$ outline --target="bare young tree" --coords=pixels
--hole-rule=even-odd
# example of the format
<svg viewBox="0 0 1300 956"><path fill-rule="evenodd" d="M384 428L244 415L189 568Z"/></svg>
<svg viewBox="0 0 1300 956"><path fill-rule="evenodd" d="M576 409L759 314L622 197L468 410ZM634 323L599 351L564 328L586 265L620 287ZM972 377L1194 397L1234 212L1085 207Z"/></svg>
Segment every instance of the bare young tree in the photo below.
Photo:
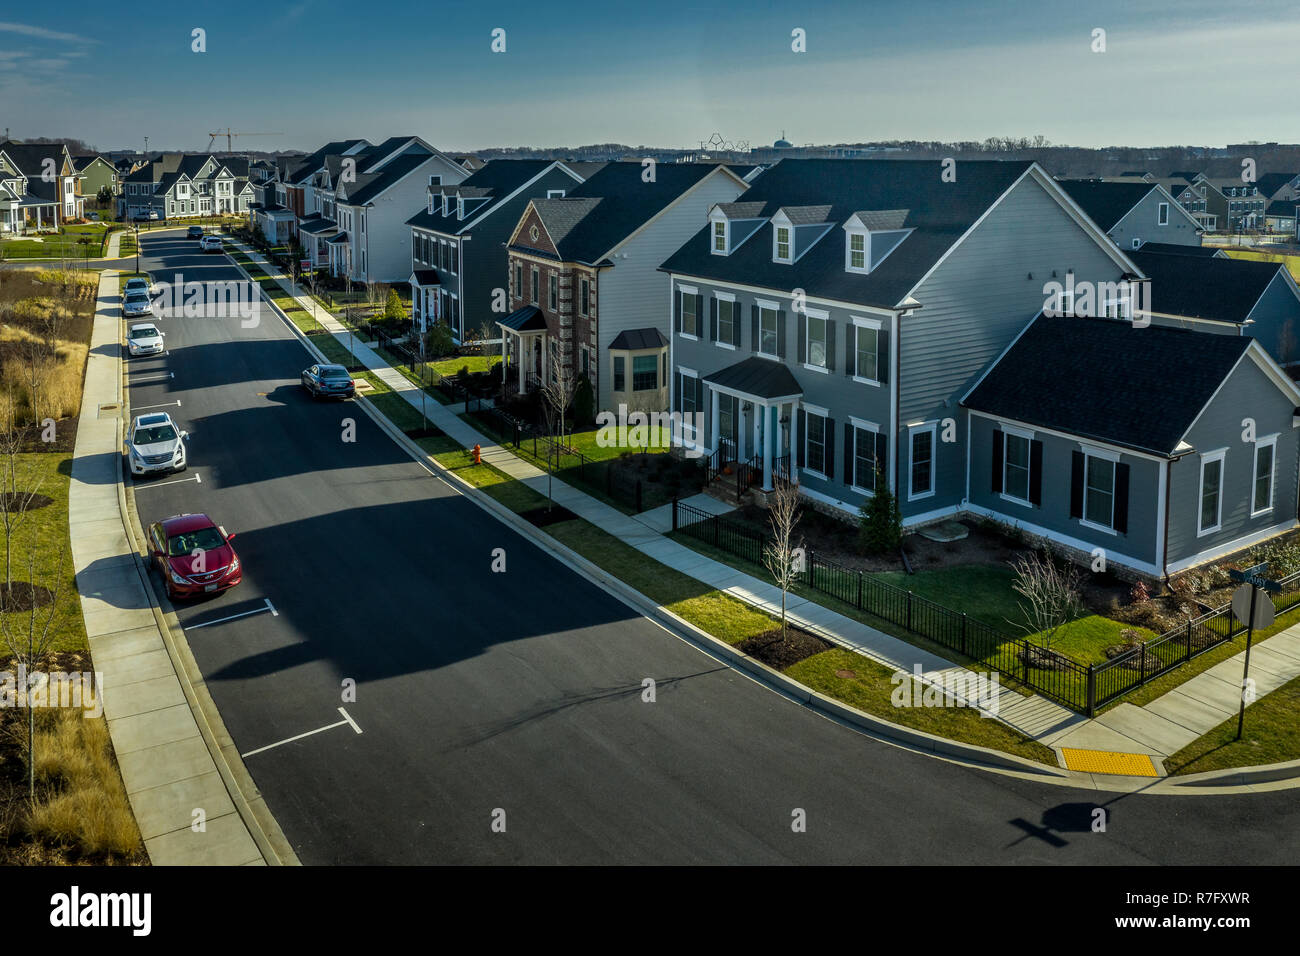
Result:
<svg viewBox="0 0 1300 956"><path fill-rule="evenodd" d="M565 419L576 389L576 378L570 366L562 360L553 363L546 380L541 387L542 407L547 423L547 430L551 439L548 443L547 461L548 481L548 511L553 503L552 491L553 469L551 458L553 451L557 458L565 427Z"/></svg>
<svg viewBox="0 0 1300 956"><path fill-rule="evenodd" d="M788 480L775 478L773 490L768 496L769 523L772 534L763 551L763 563L781 591L781 640L785 641L788 633L787 616L787 598L789 590L795 584L802 569L800 565L801 546L795 542L794 532L800 517L798 486Z"/></svg>
<svg viewBox="0 0 1300 956"><path fill-rule="evenodd" d="M1021 625L1031 637L1038 637L1044 650L1050 650L1052 642L1059 630L1079 615L1082 604L1079 588L1080 576L1077 566L1058 558L1049 548L1035 550L1010 562L1016 576L1011 587L1024 599L1018 603L1024 619Z"/></svg>

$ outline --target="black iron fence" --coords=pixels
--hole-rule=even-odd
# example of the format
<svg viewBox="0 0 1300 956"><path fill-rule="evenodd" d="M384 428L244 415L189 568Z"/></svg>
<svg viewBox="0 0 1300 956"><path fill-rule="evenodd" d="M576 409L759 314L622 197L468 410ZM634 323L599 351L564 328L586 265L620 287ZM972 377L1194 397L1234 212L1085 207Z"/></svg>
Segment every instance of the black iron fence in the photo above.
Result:
<svg viewBox="0 0 1300 956"><path fill-rule="evenodd" d="M1244 634L1246 629L1234 620L1230 606L1226 604L1100 664L1084 664L1020 637L1011 636L983 622L888 583L867 572L847 568L806 551L800 578L803 585L956 651L1073 710L1093 716L1098 709L1205 652ZM727 517L713 515L674 499L672 528L752 563L762 564L768 535ZM1281 579L1284 591L1272 598L1278 614L1300 607L1300 576L1300 571Z"/></svg>

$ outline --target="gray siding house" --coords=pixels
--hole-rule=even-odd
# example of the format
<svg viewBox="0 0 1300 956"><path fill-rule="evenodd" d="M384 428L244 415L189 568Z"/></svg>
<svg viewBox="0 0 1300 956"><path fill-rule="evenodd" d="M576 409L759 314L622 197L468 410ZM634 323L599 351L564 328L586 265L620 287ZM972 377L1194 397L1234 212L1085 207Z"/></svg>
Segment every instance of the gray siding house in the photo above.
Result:
<svg viewBox="0 0 1300 956"><path fill-rule="evenodd" d="M795 477L806 500L830 512L853 517L883 479L898 498L905 526L914 527L961 514L984 514L1026 528L1085 554L1105 547L1116 565L1152 575L1190 565L1240 541L1271 535L1295 522L1297 448L1289 425L1300 394L1253 340L1134 324L1132 305L1145 274L1036 163L972 162L958 164L956 183L944 182L938 162L782 160L737 200L711 209L706 227L661 266L672 278L671 408L704 417L684 438L721 464L752 462L764 490L781 474ZM1221 525L1197 537L1192 551L1159 518L1171 489L1170 460L1226 445L1240 435L1213 416L1195 417L1245 354L1251 357L1235 375L1260 387L1261 430L1278 437L1274 518L1262 513L1242 524L1229 512ZM1198 406L1184 415L1140 413L1164 423L1158 441L1143 442L1084 427L1066 414L1047 422L1034 417L1040 408L1088 406L1095 395L1135 393L1162 375ZM1095 378L1086 393L1063 384L1078 352L1104 373L1119 366L1106 350L1162 342L1163 350L1133 349L1123 390ZM1074 295L1091 284L1097 318L1075 318ZM1047 395L1021 394L1027 369L1045 374ZM989 481L996 459L1005 473L1011 455L1007 495ZM990 401L996 384L1011 396L1009 408ZM1106 505L1103 461L1110 465L1109 510ZM1038 318L1049 307L1065 314L1061 319ZM1205 384L1180 390L1181 377ZM1084 467L1082 493L1072 479ZM1232 493L1244 493L1234 471ZM1035 365L1023 358L1036 344ZM1133 408L1151 409L1150 397Z"/></svg>
<svg viewBox="0 0 1300 956"><path fill-rule="evenodd" d="M1300 391L1254 339L1091 318L1038 318L962 402L972 419L968 511L1013 523L1083 554L1154 576L1166 576L1232 553L1296 527L1300 444L1296 413Z"/></svg>
<svg viewBox="0 0 1300 956"><path fill-rule="evenodd" d="M1168 251L1154 252L1147 246L1129 256L1149 280L1149 308L1152 323L1215 333L1248 336L1258 340L1278 364L1288 368L1300 361L1300 290L1285 264L1251 260L1186 255Z"/></svg>
<svg viewBox="0 0 1300 956"><path fill-rule="evenodd" d="M1136 250L1148 242L1199 247L1204 230L1198 221L1157 182L1115 182L1063 179L1058 182L1075 203L1121 248Z"/></svg>

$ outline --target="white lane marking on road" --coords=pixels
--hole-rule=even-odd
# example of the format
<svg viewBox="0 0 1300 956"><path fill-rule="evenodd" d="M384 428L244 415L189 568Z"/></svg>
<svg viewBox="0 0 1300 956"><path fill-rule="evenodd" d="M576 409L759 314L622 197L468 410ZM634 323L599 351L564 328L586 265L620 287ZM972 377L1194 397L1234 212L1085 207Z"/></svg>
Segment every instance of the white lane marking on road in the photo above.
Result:
<svg viewBox="0 0 1300 956"><path fill-rule="evenodd" d="M142 380L131 378L129 382L131 386L158 384L169 380L174 379L174 372L169 372L167 378L161 379L156 379Z"/></svg>
<svg viewBox="0 0 1300 956"><path fill-rule="evenodd" d="M278 611L274 607L272 603L269 598L266 598L266 603L270 610L273 616L278 617Z"/></svg>
<svg viewBox="0 0 1300 956"><path fill-rule="evenodd" d="M246 758L261 753L279 746L299 740L325 731L346 725L351 725L357 734L363 733L360 728L341 706L338 711L343 714L345 719L256 749L242 754L240 758Z"/></svg>
<svg viewBox="0 0 1300 956"><path fill-rule="evenodd" d="M133 488L140 490L149 488L160 487L172 484L190 482L201 483L201 478L197 473L189 477L161 482L151 482L141 483L137 481L133 481Z"/></svg>
<svg viewBox="0 0 1300 956"><path fill-rule="evenodd" d="M350 716L343 707L339 707L338 711L353 728L356 734L360 735L363 731Z"/></svg>
<svg viewBox="0 0 1300 956"><path fill-rule="evenodd" d="M180 400L152 405L138 406L133 407L135 411L154 408L169 407L174 405L179 407L182 404Z"/></svg>
<svg viewBox="0 0 1300 956"><path fill-rule="evenodd" d="M187 631L217 624L256 614L264 613L269 610L273 612L276 617L279 612L275 612L268 599L264 599L266 603L265 607L256 609L219 619L183 627L183 630Z"/></svg>

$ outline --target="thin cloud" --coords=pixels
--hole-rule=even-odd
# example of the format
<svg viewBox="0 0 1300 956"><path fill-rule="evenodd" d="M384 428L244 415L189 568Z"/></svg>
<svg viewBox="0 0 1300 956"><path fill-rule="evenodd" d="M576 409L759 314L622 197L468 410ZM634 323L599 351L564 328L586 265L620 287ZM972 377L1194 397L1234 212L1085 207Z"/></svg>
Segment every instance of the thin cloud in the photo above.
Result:
<svg viewBox="0 0 1300 956"><path fill-rule="evenodd" d="M46 28L11 22L0 22L0 32L9 32L37 38L55 41L88 44L98 42L92 39L75 34L50 30Z"/></svg>

